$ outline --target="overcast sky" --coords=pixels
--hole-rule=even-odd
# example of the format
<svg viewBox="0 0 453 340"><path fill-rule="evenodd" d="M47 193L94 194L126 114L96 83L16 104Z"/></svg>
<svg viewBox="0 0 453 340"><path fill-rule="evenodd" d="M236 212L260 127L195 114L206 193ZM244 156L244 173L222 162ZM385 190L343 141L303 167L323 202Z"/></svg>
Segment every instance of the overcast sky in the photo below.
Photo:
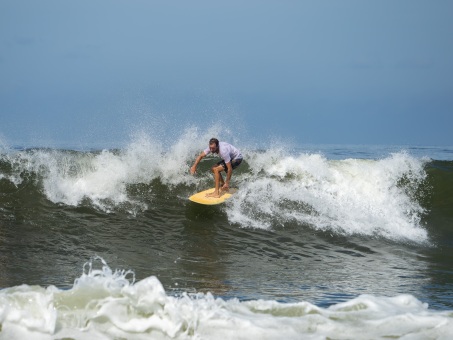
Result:
<svg viewBox="0 0 453 340"><path fill-rule="evenodd" d="M48 146L61 144L122 143L137 129L174 133L191 124L203 130L218 121L259 141L274 138L290 139L298 143L341 144L382 144L453 145L453 1L449 0L354 0L308 1L268 0L215 1L53 0L1 0L0 5L0 139L12 144Z"/></svg>

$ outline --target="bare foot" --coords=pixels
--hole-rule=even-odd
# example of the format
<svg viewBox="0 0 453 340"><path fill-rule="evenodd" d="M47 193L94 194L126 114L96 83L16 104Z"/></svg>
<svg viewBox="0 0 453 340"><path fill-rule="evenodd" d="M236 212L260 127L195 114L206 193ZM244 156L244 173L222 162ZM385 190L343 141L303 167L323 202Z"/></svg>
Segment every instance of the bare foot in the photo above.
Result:
<svg viewBox="0 0 453 340"><path fill-rule="evenodd" d="M219 193L215 193L215 190L214 192L206 194L206 198L207 197L219 198L220 196L220 194Z"/></svg>

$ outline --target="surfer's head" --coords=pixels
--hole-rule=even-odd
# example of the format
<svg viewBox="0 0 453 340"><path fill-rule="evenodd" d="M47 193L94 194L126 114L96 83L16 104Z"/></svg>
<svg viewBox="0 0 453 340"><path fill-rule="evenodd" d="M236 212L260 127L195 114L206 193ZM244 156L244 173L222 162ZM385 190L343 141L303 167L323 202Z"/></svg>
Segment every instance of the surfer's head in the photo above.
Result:
<svg viewBox="0 0 453 340"><path fill-rule="evenodd" d="M211 152L217 152L218 150L219 144L219 140L215 138L211 138L209 141L209 148Z"/></svg>

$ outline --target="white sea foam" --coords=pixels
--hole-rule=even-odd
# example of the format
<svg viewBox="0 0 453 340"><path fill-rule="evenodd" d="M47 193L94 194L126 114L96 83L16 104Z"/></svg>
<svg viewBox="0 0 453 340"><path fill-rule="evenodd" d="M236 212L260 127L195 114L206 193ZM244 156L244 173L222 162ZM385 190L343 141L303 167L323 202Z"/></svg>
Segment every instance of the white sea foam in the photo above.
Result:
<svg viewBox="0 0 453 340"><path fill-rule="evenodd" d="M434 311L411 295L403 295L392 297L382 297L363 295L346 302L322 308L307 302L288 303L260 300L242 302L236 299L225 300L206 294L168 296L159 280L153 276L134 283L134 274L129 271L112 271L101 258L85 266L85 271L70 290L60 290L53 286L47 288L24 285L0 290L0 339L50 339L61 338L84 339L109 339L116 338L139 339L298 339L323 339L327 338L344 339L366 339L385 338L418 339L427 338L446 339L453 336L453 313L449 311Z"/></svg>
<svg viewBox="0 0 453 340"><path fill-rule="evenodd" d="M424 210L415 197L415 190L425 180L424 161L414 158L403 152L393 154L387 158L379 160L348 159L344 160L328 160L320 154L300 154L295 156L289 155L278 148L261 153L251 153L245 156L253 172L244 175L240 180L240 189L228 209L228 215L231 221L240 225L267 229L290 222L296 222L309 225L316 229L337 231L343 234L356 234L384 236L393 239L407 239L419 242L427 241L427 233L419 221Z"/></svg>

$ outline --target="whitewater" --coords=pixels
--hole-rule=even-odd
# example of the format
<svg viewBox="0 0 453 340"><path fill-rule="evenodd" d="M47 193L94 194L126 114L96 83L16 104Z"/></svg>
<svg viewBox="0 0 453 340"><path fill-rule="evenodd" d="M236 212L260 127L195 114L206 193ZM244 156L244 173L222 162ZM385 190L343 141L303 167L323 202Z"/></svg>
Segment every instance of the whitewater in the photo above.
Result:
<svg viewBox="0 0 453 340"><path fill-rule="evenodd" d="M386 298L363 295L344 303L340 303L326 308L321 308L306 302L284 304L274 301L258 300L242 302L236 299L226 301L209 294L183 294L179 296L168 296L157 277L149 277L134 284L133 273L122 271L112 271L102 259L97 259L103 267L93 268L94 262L85 263L84 272L75 282L72 289L65 291L52 286L45 288L24 285L0 291L2 326L1 339L17 338L38 339L65 338L74 339L106 339L117 338L140 339L215 339L221 337L225 339L278 339L324 339L399 338L403 339L444 338L451 336L453 329L452 312L430 311L426 305L409 295Z"/></svg>

